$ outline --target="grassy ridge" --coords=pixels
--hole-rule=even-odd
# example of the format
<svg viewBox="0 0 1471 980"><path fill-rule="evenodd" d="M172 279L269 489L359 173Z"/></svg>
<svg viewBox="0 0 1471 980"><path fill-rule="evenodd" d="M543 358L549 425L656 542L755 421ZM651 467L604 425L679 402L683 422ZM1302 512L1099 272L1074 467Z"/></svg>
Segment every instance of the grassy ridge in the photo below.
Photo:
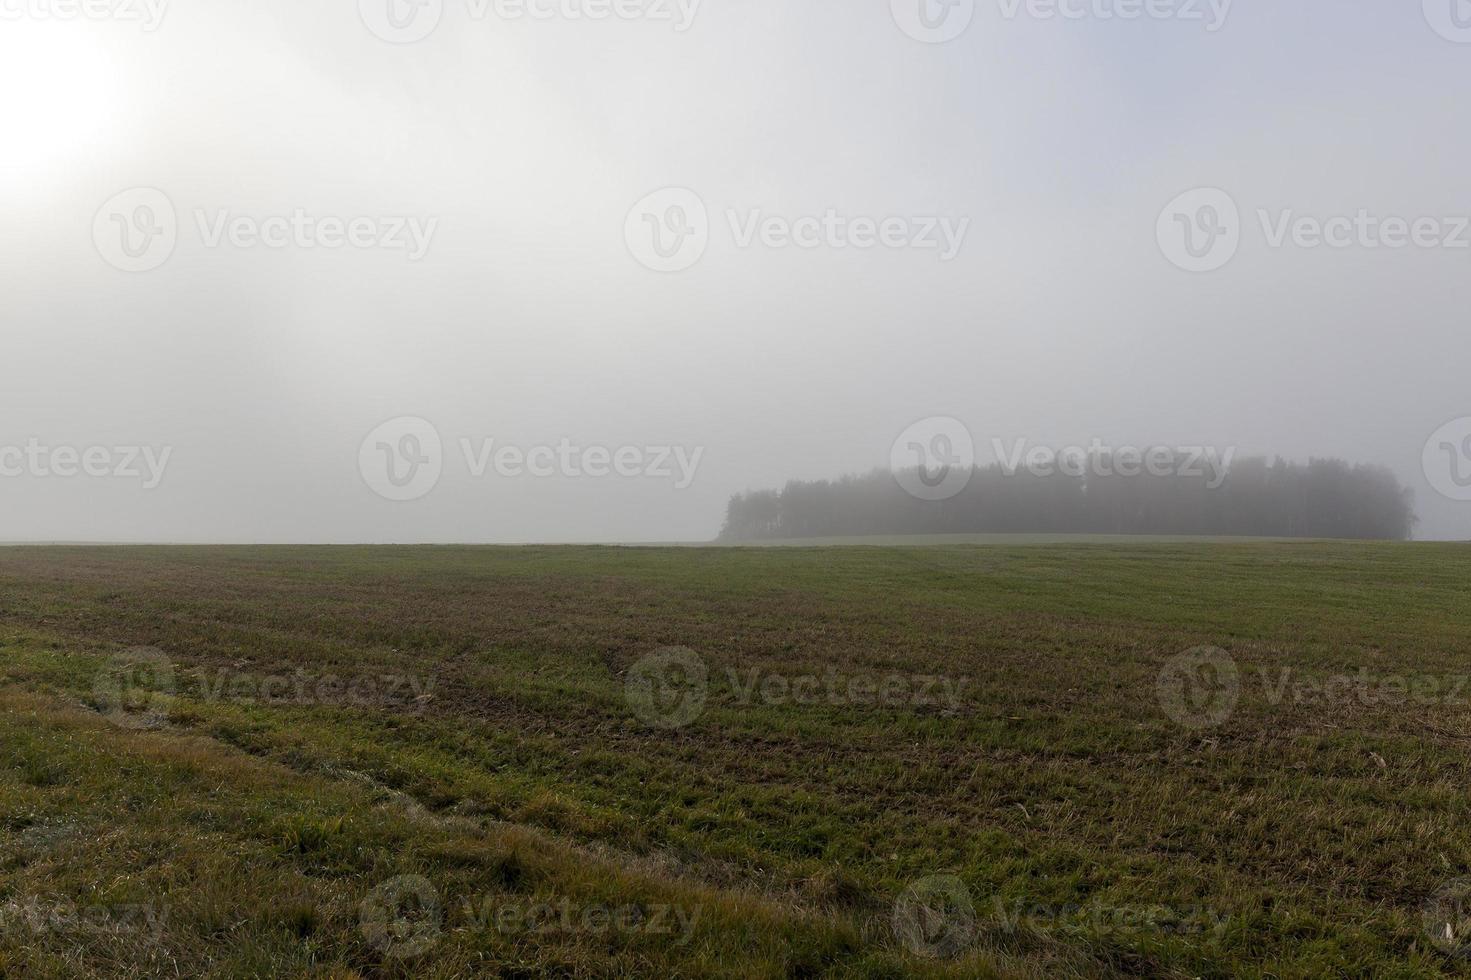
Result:
<svg viewBox="0 0 1471 980"><path fill-rule="evenodd" d="M788 549L188 548L0 550L1 818L13 856L0 872L0 902L88 898L170 909L164 923L119 942L76 929L7 928L0 947L19 975L269 975L669 974L694 975L1432 975L1464 969L1421 921L1426 900L1470 869L1471 549L1450 545L1120 542L1006 547ZM1218 646L1236 674L1227 711L1171 702L1160 686L1183 650ZM920 942L904 930L907 897L959 880L966 907L925 918ZM386 940L362 904L398 900L405 880L435 893ZM646 674L651 654L674 646L705 675ZM667 930L601 922L629 904L679 926ZM127 672L116 654L143 645L168 658ZM62 827L58 853L25 850Z"/></svg>

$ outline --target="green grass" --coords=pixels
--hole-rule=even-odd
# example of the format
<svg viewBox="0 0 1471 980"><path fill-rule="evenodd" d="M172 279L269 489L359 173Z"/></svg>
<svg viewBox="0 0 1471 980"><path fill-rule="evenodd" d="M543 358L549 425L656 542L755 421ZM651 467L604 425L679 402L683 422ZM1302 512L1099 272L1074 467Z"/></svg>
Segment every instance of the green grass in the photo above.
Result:
<svg viewBox="0 0 1471 980"><path fill-rule="evenodd" d="M18 548L0 553L0 976L1162 976L1471 976L1467 960L1433 942L1421 911L1442 887L1471 871L1471 546L1117 540L980 546L800 548ZM1206 644L1228 652L1240 692L1213 725L1205 703L1162 700L1160 678L1178 655ZM704 685L677 670L649 685L650 655L669 647L706 673ZM959 899L921 902L928 946L902 927L915 896L959 883ZM429 887L427 909L404 896ZM381 910L402 897L399 920Z"/></svg>
<svg viewBox="0 0 1471 980"><path fill-rule="evenodd" d="M1301 543L1303 539L1256 538L1239 536L1223 537L1163 535L1142 536L1095 534L1036 533L973 533L959 534L830 536L814 538L791 538L720 544L725 547L838 547L864 546L897 547L927 547L939 545L978 545L999 546L1112 544L1131 545L1146 542L1156 544L1184 544Z"/></svg>

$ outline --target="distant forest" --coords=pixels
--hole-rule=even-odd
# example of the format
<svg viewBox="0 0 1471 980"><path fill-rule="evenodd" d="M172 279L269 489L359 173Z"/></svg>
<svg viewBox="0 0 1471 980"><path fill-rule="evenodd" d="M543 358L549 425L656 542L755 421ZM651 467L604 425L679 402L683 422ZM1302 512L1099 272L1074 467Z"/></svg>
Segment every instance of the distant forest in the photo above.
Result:
<svg viewBox="0 0 1471 980"><path fill-rule="evenodd" d="M839 536L986 533L1045 533L1252 536L1407 540L1416 524L1410 493L1387 468L1317 458L1306 463L1253 458L1234 461L1222 484L1211 490L1208 479L1178 476L1070 474L1036 475L1021 469L1009 474L998 464L975 468L965 489L950 499L929 502L908 494L889 470L834 481L790 482L785 489L740 493L730 501L721 540L731 542Z"/></svg>

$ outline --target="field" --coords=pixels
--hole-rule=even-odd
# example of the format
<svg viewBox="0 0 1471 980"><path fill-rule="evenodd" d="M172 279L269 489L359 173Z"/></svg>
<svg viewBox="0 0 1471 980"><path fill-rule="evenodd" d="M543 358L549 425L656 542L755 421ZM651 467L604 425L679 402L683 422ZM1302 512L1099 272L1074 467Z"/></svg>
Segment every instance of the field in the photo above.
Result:
<svg viewBox="0 0 1471 980"><path fill-rule="evenodd" d="M0 977L1064 976L1471 976L1471 546L1118 540L887 548L0 548Z"/></svg>

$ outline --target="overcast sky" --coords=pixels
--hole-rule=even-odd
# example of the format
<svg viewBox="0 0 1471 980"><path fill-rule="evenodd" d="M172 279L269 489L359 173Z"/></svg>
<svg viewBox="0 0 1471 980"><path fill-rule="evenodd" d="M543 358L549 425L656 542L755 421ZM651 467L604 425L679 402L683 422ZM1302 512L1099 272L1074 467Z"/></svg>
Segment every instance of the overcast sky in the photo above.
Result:
<svg viewBox="0 0 1471 980"><path fill-rule="evenodd" d="M1454 420L1471 417L1471 191L1465 99L1471 77L1471 5L1461 0L1240 0L1063 0L1067 18L1043 2L902 0L603 0L528 0L544 17L493 0L252 0L98 0L70 19L66 0L0 0L0 353L0 540L325 541L639 541L713 538L732 492L886 466L896 435L930 416L961 420L986 462L994 439L1038 445L1193 446L1387 464L1415 491L1423 538L1471 538L1471 505L1436 491L1423 459L1462 439ZM1335 248L1293 222L1339 219ZM1398 248L1394 223L1433 219Z"/></svg>

